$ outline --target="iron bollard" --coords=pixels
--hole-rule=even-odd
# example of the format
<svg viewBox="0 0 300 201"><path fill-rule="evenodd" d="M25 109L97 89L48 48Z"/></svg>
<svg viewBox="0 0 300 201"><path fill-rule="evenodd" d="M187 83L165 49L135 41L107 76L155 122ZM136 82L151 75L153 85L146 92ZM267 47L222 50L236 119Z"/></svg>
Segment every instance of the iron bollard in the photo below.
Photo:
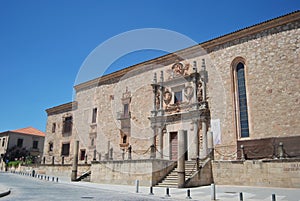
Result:
<svg viewBox="0 0 300 201"><path fill-rule="evenodd" d="M243 201L243 193L241 191L239 195L240 201Z"/></svg>
<svg viewBox="0 0 300 201"><path fill-rule="evenodd" d="M153 187L151 185L150 190L149 196L150 195L154 195L153 192Z"/></svg>
<svg viewBox="0 0 300 201"><path fill-rule="evenodd" d="M216 200L216 194L215 189L215 185L213 182L211 185L211 200Z"/></svg>
<svg viewBox="0 0 300 201"><path fill-rule="evenodd" d="M186 199L192 199L190 195L190 189L187 189L187 195Z"/></svg>
<svg viewBox="0 0 300 201"><path fill-rule="evenodd" d="M166 190L166 197L170 197L169 187L167 187Z"/></svg>
<svg viewBox="0 0 300 201"><path fill-rule="evenodd" d="M136 180L136 193L140 192L139 191L139 180Z"/></svg>
<svg viewBox="0 0 300 201"><path fill-rule="evenodd" d="M272 194L272 201L276 201L276 195L274 194Z"/></svg>

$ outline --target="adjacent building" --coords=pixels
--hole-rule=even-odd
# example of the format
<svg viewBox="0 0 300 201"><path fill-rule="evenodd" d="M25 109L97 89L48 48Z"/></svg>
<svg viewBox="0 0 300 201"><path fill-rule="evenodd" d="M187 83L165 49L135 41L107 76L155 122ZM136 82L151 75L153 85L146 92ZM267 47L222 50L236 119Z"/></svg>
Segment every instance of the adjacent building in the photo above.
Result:
<svg viewBox="0 0 300 201"><path fill-rule="evenodd" d="M44 145L45 133L39 130L32 127L26 127L28 128L24 128L10 131L1 132L0 135L0 143L1 165L1 170L3 167L3 162L7 162L10 160L20 160L24 159L24 156L31 156L35 163L36 162L42 157L43 153ZM3 161L3 159L7 160L8 161ZM22 156L23 158L19 157Z"/></svg>

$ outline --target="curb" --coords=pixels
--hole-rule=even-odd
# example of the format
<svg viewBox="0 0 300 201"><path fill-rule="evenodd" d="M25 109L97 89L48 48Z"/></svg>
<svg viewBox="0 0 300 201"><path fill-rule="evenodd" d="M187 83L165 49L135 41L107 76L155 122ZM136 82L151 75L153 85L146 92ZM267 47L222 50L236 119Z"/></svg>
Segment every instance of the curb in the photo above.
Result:
<svg viewBox="0 0 300 201"><path fill-rule="evenodd" d="M9 188L8 190L1 193L0 194L0 198L8 195L12 192L11 191Z"/></svg>

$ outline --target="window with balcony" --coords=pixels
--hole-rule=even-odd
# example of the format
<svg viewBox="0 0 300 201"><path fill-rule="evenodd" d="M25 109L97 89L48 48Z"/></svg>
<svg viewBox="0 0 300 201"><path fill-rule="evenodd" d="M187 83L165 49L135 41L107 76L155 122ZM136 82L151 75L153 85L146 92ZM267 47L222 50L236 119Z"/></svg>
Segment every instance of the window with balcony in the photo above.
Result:
<svg viewBox="0 0 300 201"><path fill-rule="evenodd" d="M67 133L71 133L72 131L72 116L67 116L69 117L65 117L63 123L63 134Z"/></svg>

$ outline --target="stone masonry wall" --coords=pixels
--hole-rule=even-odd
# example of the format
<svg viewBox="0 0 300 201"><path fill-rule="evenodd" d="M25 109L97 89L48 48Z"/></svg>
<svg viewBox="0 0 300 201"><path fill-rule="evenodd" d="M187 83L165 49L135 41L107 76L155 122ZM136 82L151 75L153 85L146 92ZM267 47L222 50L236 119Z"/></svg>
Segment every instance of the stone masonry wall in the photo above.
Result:
<svg viewBox="0 0 300 201"><path fill-rule="evenodd" d="M298 66L300 62L300 36L299 21L295 23L276 28L277 32L265 31L254 36L249 36L238 41L234 44L225 44L209 54L210 63L207 68L209 80L208 85L208 99L211 111L211 119L220 119L221 125L221 144L216 146L216 157L221 159L236 158L236 144L237 140L242 140L235 131L233 97L232 62L238 57L242 57L245 61L245 74L248 104L248 109L250 137L245 139L257 139L271 137L283 137L300 135L300 121L299 117L300 105L299 92L300 80L298 70Z"/></svg>
<svg viewBox="0 0 300 201"><path fill-rule="evenodd" d="M255 186L273 187L292 188L300 188L300 159L286 159L284 160L273 160L239 161L214 161L212 164L213 170L213 174L214 182L218 185L232 185Z"/></svg>

